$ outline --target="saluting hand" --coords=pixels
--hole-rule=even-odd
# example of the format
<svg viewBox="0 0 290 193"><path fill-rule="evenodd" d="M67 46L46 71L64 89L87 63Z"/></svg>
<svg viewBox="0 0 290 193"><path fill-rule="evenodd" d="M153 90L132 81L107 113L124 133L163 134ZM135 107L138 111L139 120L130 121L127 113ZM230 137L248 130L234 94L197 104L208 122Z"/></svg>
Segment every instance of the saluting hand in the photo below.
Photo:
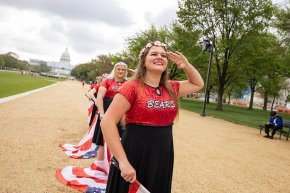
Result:
<svg viewBox="0 0 290 193"><path fill-rule="evenodd" d="M133 69L127 68L127 72L132 75L134 75L135 74L137 70L135 69Z"/></svg>
<svg viewBox="0 0 290 193"><path fill-rule="evenodd" d="M119 161L119 166L121 173L121 175L126 182L128 182L133 183L136 179L136 172L135 170L131 165L128 160L124 161Z"/></svg>
<svg viewBox="0 0 290 193"><path fill-rule="evenodd" d="M176 64L178 68L183 68L187 65L189 65L189 63L186 57L180 52L176 51L176 53L170 51L165 53L167 54L167 55L170 60Z"/></svg>

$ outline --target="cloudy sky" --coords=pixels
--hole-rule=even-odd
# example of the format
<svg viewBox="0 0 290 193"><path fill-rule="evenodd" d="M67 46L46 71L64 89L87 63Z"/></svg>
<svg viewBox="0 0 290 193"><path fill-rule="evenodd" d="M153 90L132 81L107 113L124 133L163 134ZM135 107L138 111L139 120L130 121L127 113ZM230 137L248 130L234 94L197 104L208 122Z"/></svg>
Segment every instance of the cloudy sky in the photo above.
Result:
<svg viewBox="0 0 290 193"><path fill-rule="evenodd" d="M71 57L71 62L73 65L89 61L98 55L102 54L115 53L126 48L126 38L131 37L137 33L148 28L152 24L156 26L161 26L170 24L176 18L177 0L0 0L0 54L11 51L17 53L22 60L39 59L49 61L58 61L62 53L67 47ZM274 0L274 2L280 2L284 0Z"/></svg>

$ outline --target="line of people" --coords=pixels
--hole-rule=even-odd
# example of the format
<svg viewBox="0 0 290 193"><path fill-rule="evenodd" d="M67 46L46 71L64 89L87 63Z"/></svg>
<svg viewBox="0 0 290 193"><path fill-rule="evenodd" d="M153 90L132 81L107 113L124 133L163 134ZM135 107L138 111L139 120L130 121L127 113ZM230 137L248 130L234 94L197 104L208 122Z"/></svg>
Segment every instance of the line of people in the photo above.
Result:
<svg viewBox="0 0 290 193"><path fill-rule="evenodd" d="M131 70L135 74L130 80L126 81L127 64L120 62L116 64L112 72L100 85L97 92L97 97L91 95L94 91L88 92L97 107L96 116L90 123L95 123L92 144L95 144L97 148L97 154L96 159L90 168L81 168L69 166L62 169L57 170L56 178L63 183L84 192L113 193L131 193L135 192L170 193L172 180L174 153L173 145L172 126L175 119L178 114L178 98L197 91L203 87L203 81L198 71L190 64L185 56L179 52L171 52L167 50L166 45L158 41L147 43L147 45L140 51L139 60L139 65L135 71ZM178 68L183 69L188 79L181 81L168 80L168 61L171 60ZM113 155L115 164L109 164ZM141 191L140 184L147 189Z"/></svg>
<svg viewBox="0 0 290 193"><path fill-rule="evenodd" d="M108 74L104 74L104 75L96 77L96 79L95 84L90 85L90 90L84 95L89 98L88 113L88 123L89 129L77 145L69 144L60 144L60 148L61 146L66 155L72 158L79 159L88 159L96 156L99 147L94 143L92 142L94 134L98 131L94 130L99 127L100 122L98 118L98 113L97 107L95 103L96 97L97 97L98 89L100 86L101 82L107 78Z"/></svg>

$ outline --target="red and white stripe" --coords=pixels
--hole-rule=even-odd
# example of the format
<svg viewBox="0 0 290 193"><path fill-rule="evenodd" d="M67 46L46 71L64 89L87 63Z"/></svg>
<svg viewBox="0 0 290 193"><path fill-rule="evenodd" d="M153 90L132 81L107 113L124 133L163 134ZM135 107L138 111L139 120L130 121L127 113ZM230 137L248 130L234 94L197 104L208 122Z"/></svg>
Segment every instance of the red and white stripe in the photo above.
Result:
<svg viewBox="0 0 290 193"><path fill-rule="evenodd" d="M93 100L89 100L88 107L88 124L90 124L90 120L92 119L92 114L95 104Z"/></svg>
<svg viewBox="0 0 290 193"><path fill-rule="evenodd" d="M136 180L136 181L131 184L129 189L128 193L151 193L141 184L140 183L140 182Z"/></svg>
<svg viewBox="0 0 290 193"><path fill-rule="evenodd" d="M104 166L103 161L95 161L90 168L83 168L75 166L68 166L62 169L58 169L56 173L56 177L58 181L65 185L81 191L86 192L89 187L94 187L99 188L103 190L102 192L105 192L108 176L108 174L104 172Z"/></svg>
<svg viewBox="0 0 290 193"><path fill-rule="evenodd" d="M106 144L105 143L104 149L106 153L105 153L104 157L105 157L104 161L94 161L89 168L83 168L75 166L68 166L62 169L57 169L56 173L56 177L58 181L65 185L81 191L84 192L91 192L88 190L95 189L93 188L98 189L101 193L105 192L110 166L111 153L109 151Z"/></svg>

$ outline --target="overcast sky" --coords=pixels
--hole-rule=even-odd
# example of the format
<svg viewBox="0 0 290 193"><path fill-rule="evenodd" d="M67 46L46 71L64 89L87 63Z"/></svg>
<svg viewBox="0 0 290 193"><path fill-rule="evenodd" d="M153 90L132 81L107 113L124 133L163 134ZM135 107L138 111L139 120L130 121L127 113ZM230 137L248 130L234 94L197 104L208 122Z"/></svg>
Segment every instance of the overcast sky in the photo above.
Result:
<svg viewBox="0 0 290 193"><path fill-rule="evenodd" d="M67 47L71 57L71 62L73 65L90 61L98 55L118 52L126 48L126 38L131 37L137 33L148 28L151 24L158 26L169 25L176 18L177 0L0 0L0 54L11 51L17 53L22 60L39 59L49 61L58 61L62 53ZM274 0L274 2L280 2L284 0Z"/></svg>

